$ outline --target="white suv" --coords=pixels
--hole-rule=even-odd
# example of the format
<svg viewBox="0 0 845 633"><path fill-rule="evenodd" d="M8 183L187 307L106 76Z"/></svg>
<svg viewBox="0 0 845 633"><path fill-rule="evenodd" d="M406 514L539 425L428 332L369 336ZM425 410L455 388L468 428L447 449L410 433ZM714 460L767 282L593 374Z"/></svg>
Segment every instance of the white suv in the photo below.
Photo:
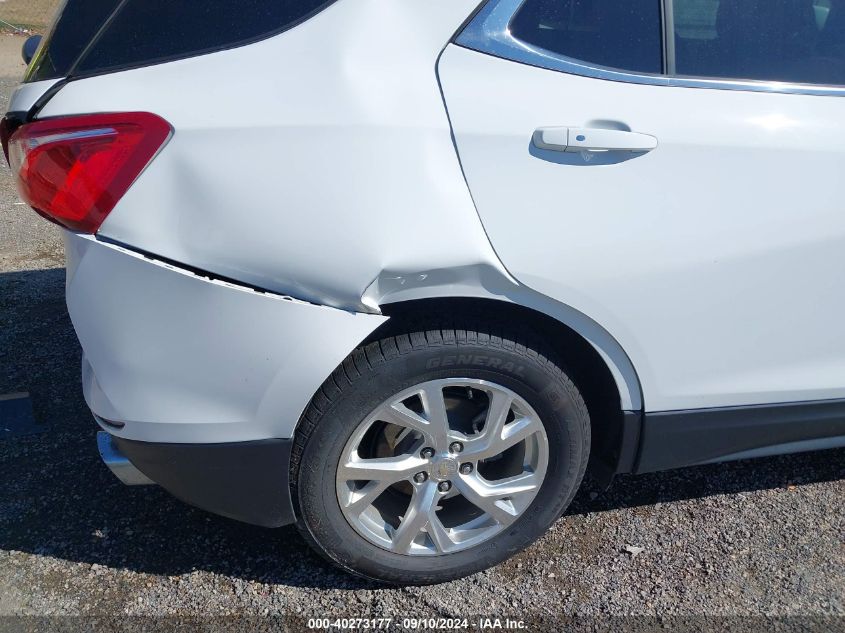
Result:
<svg viewBox="0 0 845 633"><path fill-rule="evenodd" d="M126 483L157 483L184 500L220 514L268 527L296 522L311 545L348 571L391 583L431 583L459 577L500 562L540 536L570 504L589 463L597 478L754 456L845 445L845 0L487 0L268 0L189 2L166 0L67 0L12 100L2 132L22 197L40 213L66 228L68 308L84 351L84 394L101 430L100 453Z"/></svg>

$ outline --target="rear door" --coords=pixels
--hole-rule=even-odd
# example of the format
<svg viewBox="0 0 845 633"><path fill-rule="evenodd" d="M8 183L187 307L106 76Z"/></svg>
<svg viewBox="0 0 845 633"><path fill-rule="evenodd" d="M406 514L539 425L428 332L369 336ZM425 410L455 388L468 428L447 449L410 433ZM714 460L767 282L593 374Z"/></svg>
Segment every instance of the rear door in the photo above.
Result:
<svg viewBox="0 0 845 633"><path fill-rule="evenodd" d="M586 0L491 0L442 56L439 71L460 157L483 223L505 266L522 282L590 316L612 333L631 357L642 381L646 410L654 411L845 397L845 178L845 0L633 0L616 3Z"/></svg>

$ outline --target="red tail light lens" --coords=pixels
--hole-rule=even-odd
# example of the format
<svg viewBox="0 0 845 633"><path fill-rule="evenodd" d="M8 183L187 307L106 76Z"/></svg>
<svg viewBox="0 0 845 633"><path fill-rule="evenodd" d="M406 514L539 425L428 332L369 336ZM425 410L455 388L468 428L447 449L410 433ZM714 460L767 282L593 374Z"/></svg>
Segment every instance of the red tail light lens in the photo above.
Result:
<svg viewBox="0 0 845 633"><path fill-rule="evenodd" d="M171 128L167 122L154 114L138 112L78 116L39 121L22 126L14 132L9 140L9 159L21 197L38 212L72 230L94 234L106 217L170 136Z"/></svg>

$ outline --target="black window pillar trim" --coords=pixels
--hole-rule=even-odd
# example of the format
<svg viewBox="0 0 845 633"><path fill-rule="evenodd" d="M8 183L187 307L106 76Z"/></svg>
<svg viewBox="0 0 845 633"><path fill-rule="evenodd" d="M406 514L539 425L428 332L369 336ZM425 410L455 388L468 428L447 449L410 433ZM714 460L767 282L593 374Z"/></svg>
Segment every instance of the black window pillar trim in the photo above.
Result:
<svg viewBox="0 0 845 633"><path fill-rule="evenodd" d="M661 0L661 5L663 44L663 57L664 75L671 77L676 76L675 30L674 21L674 0Z"/></svg>

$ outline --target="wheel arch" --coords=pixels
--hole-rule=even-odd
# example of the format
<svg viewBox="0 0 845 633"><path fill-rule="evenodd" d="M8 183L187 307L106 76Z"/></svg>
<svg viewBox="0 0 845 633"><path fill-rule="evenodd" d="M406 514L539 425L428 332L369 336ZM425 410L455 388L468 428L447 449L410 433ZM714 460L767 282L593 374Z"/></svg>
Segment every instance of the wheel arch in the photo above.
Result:
<svg viewBox="0 0 845 633"><path fill-rule="evenodd" d="M599 323L579 310L519 283L499 262L409 273L405 272L384 271L371 283L362 296L362 304L373 310L389 316L402 306L408 306L415 302L428 302L419 305L434 305L438 303L492 301L497 305L537 318L544 318L548 327L553 330L560 329L572 331L590 345L601 358L612 375L619 394L621 408L626 411L643 411L644 403L641 381L630 358L616 338Z"/></svg>
<svg viewBox="0 0 845 633"><path fill-rule="evenodd" d="M578 387L587 404L591 419L593 452L590 469L602 483L617 472L631 472L638 452L640 422L643 403L639 379L629 358L616 340L592 319L569 307L549 300L546 310L541 309L542 303L535 300L533 307L504 298L433 296L424 298L406 299L381 303L380 310L390 319L370 334L365 343L399 332L422 328L429 324L443 322L445 314L453 324L463 317L495 316L495 320L527 327L552 349L564 365L567 372Z"/></svg>

